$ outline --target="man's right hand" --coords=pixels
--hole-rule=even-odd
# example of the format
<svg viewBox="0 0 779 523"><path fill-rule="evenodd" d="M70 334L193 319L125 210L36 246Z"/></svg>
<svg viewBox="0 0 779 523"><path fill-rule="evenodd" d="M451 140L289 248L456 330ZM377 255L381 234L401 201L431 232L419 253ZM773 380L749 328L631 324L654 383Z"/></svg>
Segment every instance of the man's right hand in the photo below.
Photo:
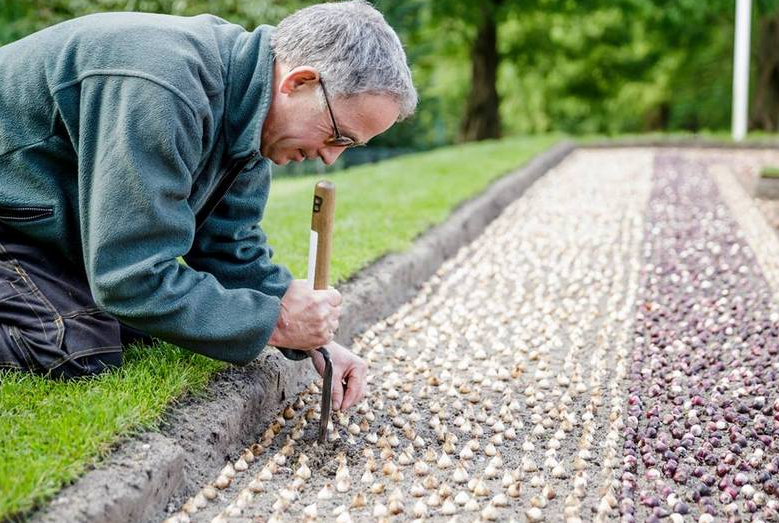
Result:
<svg viewBox="0 0 779 523"><path fill-rule="evenodd" d="M313 350L331 342L338 327L341 308L342 297L338 291L332 288L325 290L312 290L307 280L293 280L281 301L281 312L277 321L276 327L267 344L274 346L304 350Z"/></svg>

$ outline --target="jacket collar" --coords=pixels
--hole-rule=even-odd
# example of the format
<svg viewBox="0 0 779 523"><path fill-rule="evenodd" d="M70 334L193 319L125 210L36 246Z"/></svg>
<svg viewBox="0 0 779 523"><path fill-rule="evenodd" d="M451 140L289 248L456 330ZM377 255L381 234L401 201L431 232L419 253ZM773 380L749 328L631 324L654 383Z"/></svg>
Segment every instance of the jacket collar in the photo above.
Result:
<svg viewBox="0 0 779 523"><path fill-rule="evenodd" d="M259 151L262 126L270 107L273 81L274 59L270 44L271 35L275 28L265 25L250 32L242 32L234 42L230 55L230 60L227 73L226 100L224 119L224 127L227 155L232 158L244 157Z"/></svg>

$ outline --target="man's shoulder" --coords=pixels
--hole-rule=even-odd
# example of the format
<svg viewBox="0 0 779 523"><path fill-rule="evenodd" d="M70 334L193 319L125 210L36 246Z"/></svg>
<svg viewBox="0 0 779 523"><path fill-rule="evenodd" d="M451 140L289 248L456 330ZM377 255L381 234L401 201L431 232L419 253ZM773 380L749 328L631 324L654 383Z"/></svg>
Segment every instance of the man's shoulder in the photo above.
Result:
<svg viewBox="0 0 779 523"><path fill-rule="evenodd" d="M225 72L228 62L232 35L242 32L241 28L212 15L189 17L143 13L118 12L93 14L71 20L52 28L50 37L62 43L56 62L50 62L54 68L53 75L57 83L76 82L87 76L117 74L150 78L174 86L184 92L194 89L209 94L223 90Z"/></svg>
<svg viewBox="0 0 779 523"><path fill-rule="evenodd" d="M85 40L93 39L104 42L106 38L117 38L124 43L137 42L138 38L150 37L167 40L185 40L189 39L200 40L207 40L213 28L233 24L214 15L204 14L189 17L164 14L132 12L106 12L90 14L72 19L51 27L63 29L72 35ZM154 44L147 40L145 43Z"/></svg>

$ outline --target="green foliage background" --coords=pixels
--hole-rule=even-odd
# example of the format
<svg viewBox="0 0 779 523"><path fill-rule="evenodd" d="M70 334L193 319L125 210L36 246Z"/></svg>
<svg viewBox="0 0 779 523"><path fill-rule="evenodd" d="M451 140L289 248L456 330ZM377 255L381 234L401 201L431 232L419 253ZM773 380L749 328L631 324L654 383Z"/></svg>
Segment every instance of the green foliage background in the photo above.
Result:
<svg viewBox="0 0 779 523"><path fill-rule="evenodd" d="M500 64L498 82L502 123L505 134L563 131L570 133L614 133L681 130L690 131L726 129L730 122L734 1L728 0L492 0L497 7ZM418 113L410 122L397 126L376 141L377 145L425 148L454 142L470 85L470 47L475 36L478 3L461 0L374 0L400 35L406 46L421 98ZM275 24L289 12L314 2L306 0L279 1L273 0L4 0L0 7L0 43L6 43L62 20L97 11L125 10L190 15L209 12L250 28L263 23ZM777 0L756 0L754 19L777 12ZM753 23L753 43L757 38L757 23Z"/></svg>

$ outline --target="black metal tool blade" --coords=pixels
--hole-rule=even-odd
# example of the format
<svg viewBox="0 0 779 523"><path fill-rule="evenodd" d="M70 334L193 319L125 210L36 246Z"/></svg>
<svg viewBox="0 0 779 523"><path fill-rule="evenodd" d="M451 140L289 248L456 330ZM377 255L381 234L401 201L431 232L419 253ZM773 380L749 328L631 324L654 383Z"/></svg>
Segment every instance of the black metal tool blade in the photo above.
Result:
<svg viewBox="0 0 779 523"><path fill-rule="evenodd" d="M320 422L318 442L321 444L325 442L327 431L327 426L331 416L332 374L333 376L333 368L329 353L326 348L320 347L318 350L322 355L325 362L325 368L323 376L323 383L321 404L320 411Z"/></svg>

